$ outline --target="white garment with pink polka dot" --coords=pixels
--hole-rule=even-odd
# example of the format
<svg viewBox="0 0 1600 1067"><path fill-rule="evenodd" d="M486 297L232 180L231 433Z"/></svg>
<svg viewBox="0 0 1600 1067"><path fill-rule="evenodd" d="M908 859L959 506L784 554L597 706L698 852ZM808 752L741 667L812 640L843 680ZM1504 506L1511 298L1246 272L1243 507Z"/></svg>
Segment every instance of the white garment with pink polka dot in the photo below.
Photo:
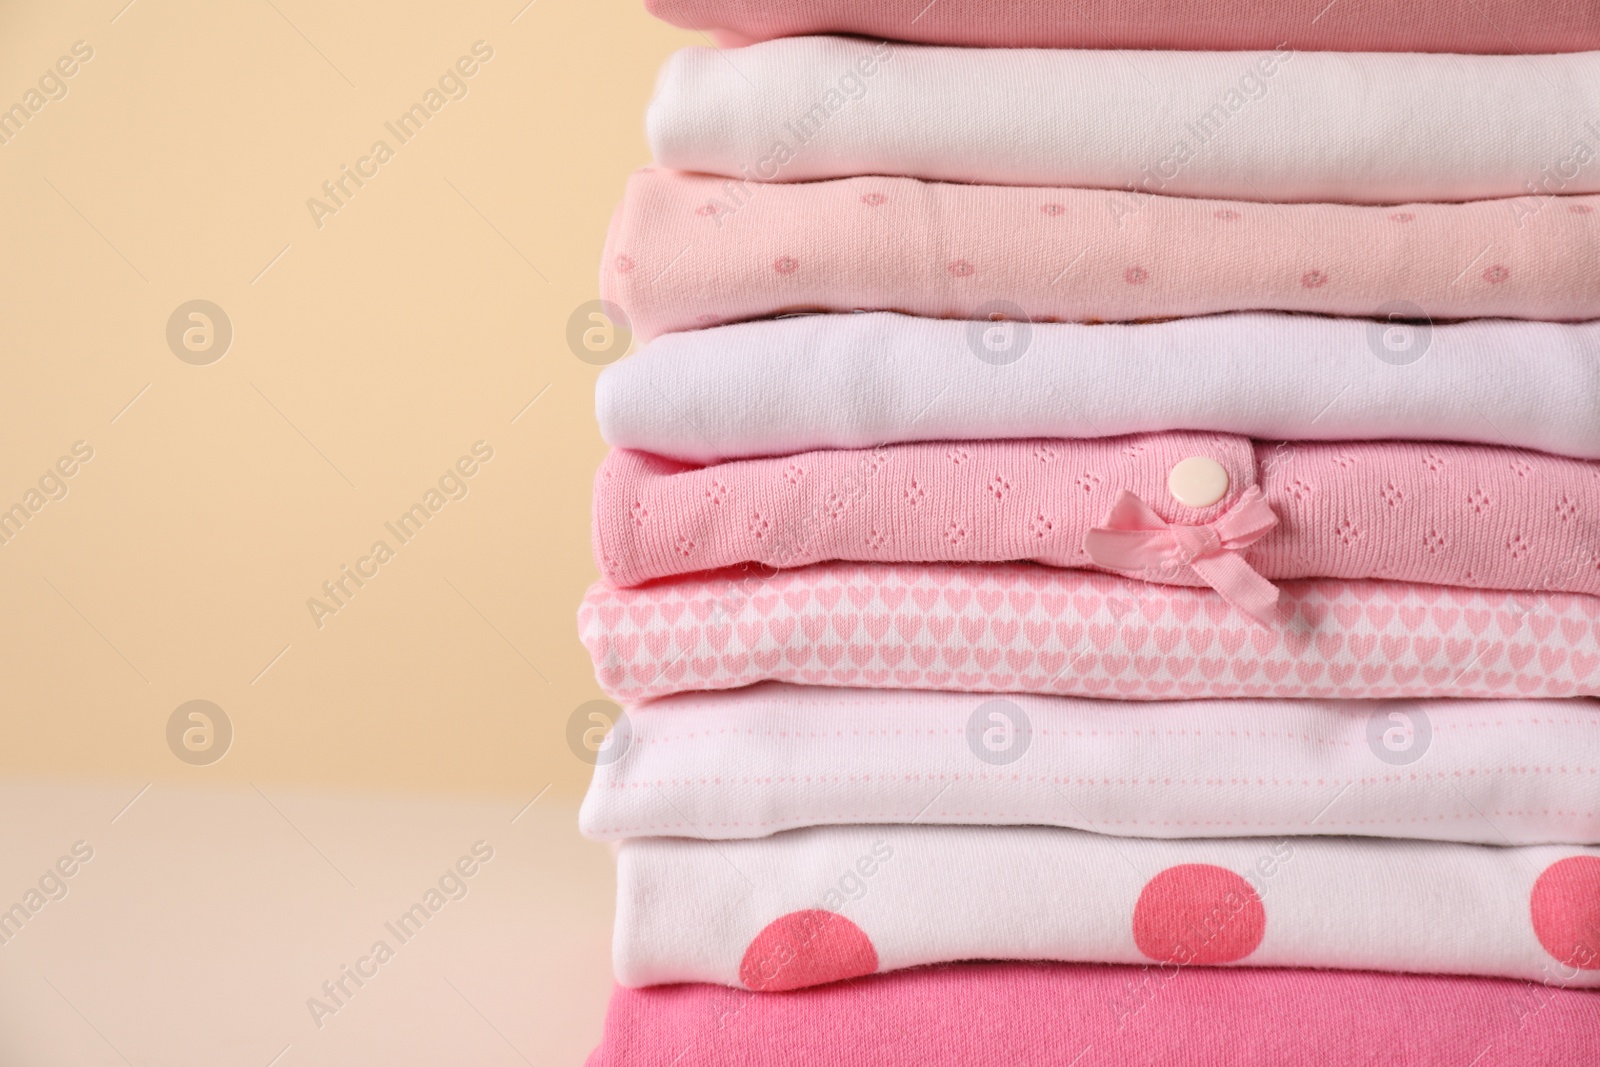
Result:
<svg viewBox="0 0 1600 1067"><path fill-rule="evenodd" d="M1572 988L1600 986L1600 850L1559 846L1506 848L1374 839L1285 837L1159 841L1044 828L901 825L797 830L758 840L717 843L666 838L629 840L620 847L614 964L618 980L628 987L694 980L775 992L907 967L971 959L1081 961L1131 964L1285 966L1507 977ZM1340 788L1327 787L1327 801L1336 802Z"/></svg>

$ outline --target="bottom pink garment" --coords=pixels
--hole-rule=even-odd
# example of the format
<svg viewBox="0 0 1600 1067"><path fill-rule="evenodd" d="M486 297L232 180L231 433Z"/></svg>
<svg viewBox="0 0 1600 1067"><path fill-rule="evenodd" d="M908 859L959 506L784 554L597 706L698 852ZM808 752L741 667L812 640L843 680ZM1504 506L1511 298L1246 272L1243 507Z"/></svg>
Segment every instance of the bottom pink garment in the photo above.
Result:
<svg viewBox="0 0 1600 1067"><path fill-rule="evenodd" d="M1237 970L1151 966L976 963L915 969L789 993L753 993L707 984L614 990L601 1045L588 1060L588 1067L868 1067L933 1067L937 1065L1016 1064L1100 1067L1290 1067L1359 1064L1369 1067L1500 1067L1592 1063L1600 1036L1600 994L1512 980L1296 970Z"/></svg>

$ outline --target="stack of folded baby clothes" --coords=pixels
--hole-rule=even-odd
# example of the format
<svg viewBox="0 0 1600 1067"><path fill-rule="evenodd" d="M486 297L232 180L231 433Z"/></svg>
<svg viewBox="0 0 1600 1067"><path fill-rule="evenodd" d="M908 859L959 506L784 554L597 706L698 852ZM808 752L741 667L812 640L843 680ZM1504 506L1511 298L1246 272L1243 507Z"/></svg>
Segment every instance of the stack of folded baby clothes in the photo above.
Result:
<svg viewBox="0 0 1600 1067"><path fill-rule="evenodd" d="M1594 0L1325 1L1179 0L654 0L656 14L741 48L683 50L666 64L647 118L657 166L633 177L606 239L601 289L648 344L601 375L596 406L611 452L595 479L593 546L602 575L578 615L601 685L628 713L582 810L587 835L620 843L614 998L595 1067L749 1064L1536 1064L1592 1061L1600 1038L1600 661L1600 83L1600 19Z"/></svg>

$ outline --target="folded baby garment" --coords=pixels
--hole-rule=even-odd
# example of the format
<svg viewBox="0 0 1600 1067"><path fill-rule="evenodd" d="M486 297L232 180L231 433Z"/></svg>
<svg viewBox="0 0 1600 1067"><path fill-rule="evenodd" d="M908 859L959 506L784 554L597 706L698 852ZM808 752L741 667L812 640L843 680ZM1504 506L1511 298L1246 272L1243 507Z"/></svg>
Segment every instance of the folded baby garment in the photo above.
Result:
<svg viewBox="0 0 1600 1067"><path fill-rule="evenodd" d="M1584 458L1600 458L1600 326L1483 319L1444 325L1277 314L1232 314L1136 325L960 322L883 313L799 316L668 334L601 372L596 387L597 416L606 442L694 463L921 440L1096 437L1172 429L1211 430L1279 440L1452 440L1529 448Z"/></svg>
<svg viewBox="0 0 1600 1067"><path fill-rule="evenodd" d="M691 467L643 452L612 451L594 481L593 551L603 576L618 586L749 562L794 568L825 560L993 562L1029 560L1059 567L1102 567L1160 583L1228 587L1200 564L1230 558L1267 579L1374 578L1468 587L1600 594L1600 463L1488 446L1409 442L1261 442L1228 435L1174 432L1126 437L911 443ZM1218 480L1197 497L1181 484L1186 471L1205 468ZM1214 538L1191 567L1180 564L1189 538ZM1138 510L1142 521L1122 523L1117 509Z"/></svg>
<svg viewBox="0 0 1600 1067"><path fill-rule="evenodd" d="M972 963L912 969L782 994L759 994L706 983L613 991L602 1042L587 1067L970 1067L977 1064L1046 1064L1067 1067L1310 1067L1358 1063L1366 1067L1542 1067L1585 1062L1600 1028L1600 994L1560 986L1497 979L1262 968L1241 969L1029 963Z"/></svg>
<svg viewBox="0 0 1600 1067"><path fill-rule="evenodd" d="M645 6L657 17L681 27L711 31L720 44L734 45L778 37L838 33L939 44L1011 48L1258 50L1285 45L1298 51L1506 53L1550 53L1600 49L1600 8L1591 0L1445 0L1399 3L1388 0L1347 0L1332 6L1324 0L1142 0L1132 3L1109 0L1012 0L1000 5L974 0L878 0L870 4L844 0L648 0Z"/></svg>
<svg viewBox="0 0 1600 1067"><path fill-rule="evenodd" d="M671 331L801 311L889 310L943 318L1120 321L1253 310L1294 311L1383 318L1397 312L1412 318L1501 317L1554 320L1600 319L1600 196L1378 207L1331 204L1258 204L1089 190L971 185L876 177L788 185L747 183L650 169L635 173L611 222L600 278L602 296L619 306L642 340Z"/></svg>
<svg viewBox="0 0 1600 1067"><path fill-rule="evenodd" d="M1600 701L1180 701L1137 705L1069 698L843 689L765 683L722 693L685 693L628 710L617 756L598 764L579 818L583 833L602 840L652 835L738 840L806 826L850 824L1049 825L1129 836L1162 838L1353 834L1502 845L1600 844Z"/></svg>
<svg viewBox="0 0 1600 1067"><path fill-rule="evenodd" d="M757 44L732 54L701 47L680 50L665 63L647 114L650 143L660 166L763 182L894 174L959 182L1082 187L1273 202L1395 203L1600 192L1600 168L1589 167L1600 144L1600 53L1488 56L1301 52L1286 44L1249 52L1153 52L929 47L835 37L802 37Z"/></svg>
<svg viewBox="0 0 1600 1067"><path fill-rule="evenodd" d="M1600 598L1573 594L1519 594L1401 583L1327 579L1284 583L1272 627L1256 622L1211 590L1166 586L1096 573L1016 564L967 565L821 564L771 575L725 573L666 580L636 589L591 586L577 617L603 690L623 704L692 689L730 689L765 680L836 686L1069 695L1138 700L1243 697L1335 699L1436 697L1535 698L1600 695Z"/></svg>
<svg viewBox="0 0 1600 1067"><path fill-rule="evenodd" d="M1509 848L1364 838L1309 837L1151 840L1051 828L901 825L802 829L754 840L717 842L637 837L620 845L613 961L618 981L631 987L693 980L774 992L924 964L976 959L1195 965L1298 966L1519 978L1581 986L1600 986L1600 849L1548 846Z"/></svg>

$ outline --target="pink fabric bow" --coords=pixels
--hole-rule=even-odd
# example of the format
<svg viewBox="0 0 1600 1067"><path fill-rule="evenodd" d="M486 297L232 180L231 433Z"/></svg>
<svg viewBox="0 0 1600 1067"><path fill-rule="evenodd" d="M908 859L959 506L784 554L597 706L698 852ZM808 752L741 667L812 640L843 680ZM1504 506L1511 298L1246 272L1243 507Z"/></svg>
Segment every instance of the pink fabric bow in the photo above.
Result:
<svg viewBox="0 0 1600 1067"><path fill-rule="evenodd" d="M1279 522L1257 486L1250 486L1229 509L1211 523L1202 525L1169 525L1136 495L1126 489L1118 496L1102 526L1092 528L1085 536L1084 547L1094 564L1113 570L1129 572L1157 572L1168 577L1186 568L1235 607L1266 625L1274 623L1279 590L1250 566L1237 552L1263 537Z"/></svg>

